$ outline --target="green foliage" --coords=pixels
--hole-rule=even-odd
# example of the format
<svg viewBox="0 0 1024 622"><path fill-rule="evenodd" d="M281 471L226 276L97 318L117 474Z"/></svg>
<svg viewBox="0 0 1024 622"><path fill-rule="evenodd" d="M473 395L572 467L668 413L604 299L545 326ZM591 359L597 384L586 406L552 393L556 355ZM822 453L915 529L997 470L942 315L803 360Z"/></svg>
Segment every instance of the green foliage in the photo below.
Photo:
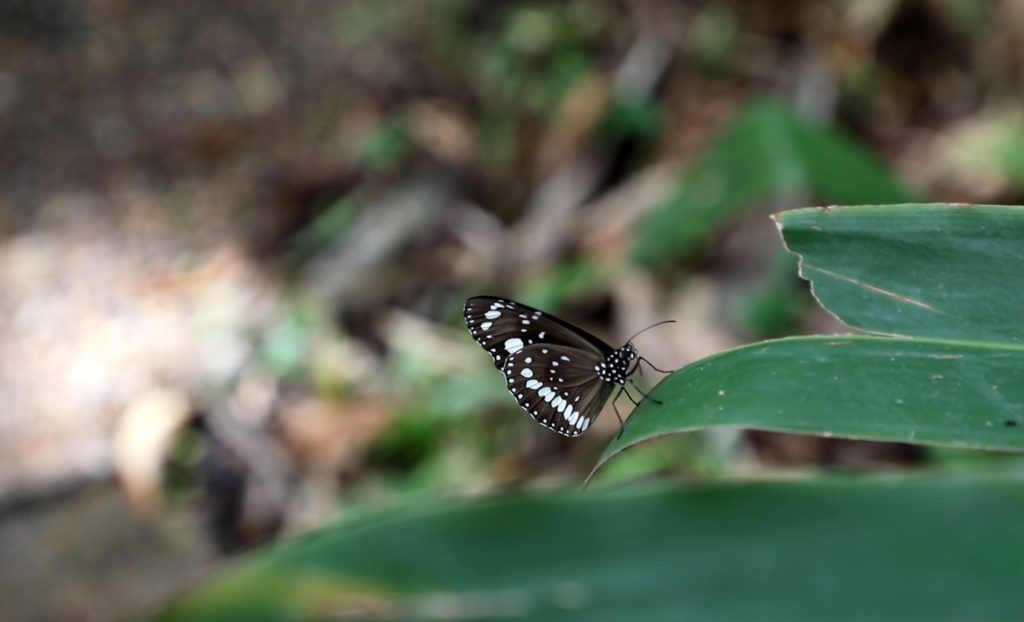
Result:
<svg viewBox="0 0 1024 622"><path fill-rule="evenodd" d="M463 58L473 78L478 80L480 89L494 104L503 107L514 103L517 110L525 109L534 114L545 116L555 111L569 86L593 70L585 47L601 25L600 12L591 12L590 19L580 19L580 12L585 8L573 5L527 3L508 7L503 13L498 32L479 33L474 43L480 52Z"/></svg>
<svg viewBox="0 0 1024 622"><path fill-rule="evenodd" d="M663 405L645 401L630 417L623 433L607 447L598 465L632 444L666 434L709 426L729 425L860 438L1006 450L1024 451L1024 329L1020 311L1024 306L1024 208L1005 206L968 206L929 204L793 210L777 217L786 245L800 257L801 274L810 281L820 303L850 325L878 333L911 336L915 339L851 336L793 338L750 345L699 361L668 377L652 393Z"/></svg>
<svg viewBox="0 0 1024 622"><path fill-rule="evenodd" d="M646 97L619 95L612 100L606 112L602 124L602 130L610 140L619 140L632 137L643 139L649 139L655 136L660 128L665 124L665 114L656 100Z"/></svg>
<svg viewBox="0 0 1024 622"><path fill-rule="evenodd" d="M632 444L667 434L713 426L736 426L845 437L1024 451L1024 352L1023 348L917 339L912 340L857 336L814 336L762 342L703 359L679 371L658 385L650 395L663 403L644 402L629 418L622 434L607 447L599 465Z"/></svg>
<svg viewBox="0 0 1024 622"><path fill-rule="evenodd" d="M369 450L368 465L397 470L409 470L420 464L435 449L440 437L442 429L440 422L422 412L417 411L395 419L384 434L375 441Z"/></svg>
<svg viewBox="0 0 1024 622"><path fill-rule="evenodd" d="M1017 527L1024 507L1024 488L1018 480L944 479L700 485L617 494L562 495L437 504L366 516L266 550L184 597L162 616L163 620L465 619L510 618L530 620L676 620L681 616L703 620L1009 620L1024 616L1024 533ZM699 361L669 376L651 392L661 403L644 401L600 458L598 466L640 440L711 426L740 426L816 434L1024 452L1024 332L1021 327L1024 209L1004 206L898 205L798 210L777 217L787 247L796 254L821 303L840 318L867 329L907 336L824 336L789 338L749 345ZM413 470L404 490L421 499L451 472L471 479L483 464L454 443L441 444L440 425L419 413L401 420L374 450L379 465ZM664 453L644 452L610 474L617 479L693 457L694 443L681 443ZM986 471L984 463L946 452L944 461L962 471Z"/></svg>
<svg viewBox="0 0 1024 622"><path fill-rule="evenodd" d="M459 502L440 501L360 516L263 550L182 598L161 617L167 620L463 619L588 620L992 620L1024 617L1024 538L1017 527L1024 505L1020 482L981 479L820 481L798 483L721 483L614 493L593 492ZM628 420L623 433L606 448L595 469L640 441L684 431L726 426L928 444L939 465L962 472L991 472L990 464L1016 464L954 447L1024 452L1024 367L1022 209L995 206L901 205L787 212L777 219L785 241L824 307L852 326L888 335L790 338L754 344L699 361L665 379ZM741 212L783 192L807 193L835 203L898 202L913 198L870 153L838 131L802 118L785 105L764 100L743 108L706 149L641 228L631 253L638 263L664 266L694 251ZM607 14L588 3L517 3L491 10L485 23L473 23L471 2L431 2L445 17L425 48L426 61L444 67L480 101L474 121L482 169L490 175L519 168L535 127L553 118L571 87L593 74L591 45ZM416 351L392 356L402 410L369 450L366 476L347 492L347 502L427 500L452 484L463 490L493 481L495 431L479 413L507 396L489 364L470 371L443 367ZM803 309L792 255L778 254L761 282L733 305L734 316L750 334L773 335L787 331ZM639 475L689 465L687 474L706 477L726 470L703 444L710 436L680 435L623 455L603 468L597 484L610 488ZM523 301L547 310L608 287L614 278L602 264L580 256L557 266L525 286ZM356 163L371 172L393 171L408 155L412 144L401 111L384 117L353 144ZM315 329L299 307L264 336L264 364L279 377L301 373ZM656 138L666 119L657 99L612 99L598 131L610 140ZM737 24L731 12L712 3L693 24L694 51L705 68L717 71L730 67ZM408 17L392 3L350 2L342 35L361 45L406 31ZM312 258L349 227L356 207L347 200L336 203L295 239L296 254ZM869 100L874 77L868 65L851 79ZM1020 171L1016 140L1001 155L1008 173Z"/></svg>
<svg viewBox="0 0 1024 622"><path fill-rule="evenodd" d="M165 622L193 620L481 620L486 619L620 621L674 620L853 621L868 619L881 622L1009 620L1024 617L1024 532L1018 527L1024 510L1024 489L1019 482L967 479L950 482L893 479L858 483L835 481L703 485L612 494L563 494L459 503L434 503L407 514L382 513L335 525L265 551L183 598L159 618Z"/></svg>
<svg viewBox="0 0 1024 622"><path fill-rule="evenodd" d="M1024 268L1024 208L1012 206L916 204L795 210L781 214L777 219L788 248L801 257L801 275L810 281L820 303L850 326L877 333L922 336L1012 344L1024 344Z"/></svg>
<svg viewBox="0 0 1024 622"><path fill-rule="evenodd" d="M633 257L644 264L662 264L691 252L737 214L769 196L785 191L809 191L829 202L846 203L865 203L906 201L911 197L871 153L836 130L804 119L783 104L761 100L742 109L682 177L675 188L643 225L634 245Z"/></svg>

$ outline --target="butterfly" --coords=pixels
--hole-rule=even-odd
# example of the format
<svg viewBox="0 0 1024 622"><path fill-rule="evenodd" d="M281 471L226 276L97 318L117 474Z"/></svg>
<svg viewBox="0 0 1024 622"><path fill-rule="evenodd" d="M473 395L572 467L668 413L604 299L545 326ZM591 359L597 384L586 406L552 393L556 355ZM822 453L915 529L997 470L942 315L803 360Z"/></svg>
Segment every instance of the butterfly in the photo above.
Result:
<svg viewBox="0 0 1024 622"><path fill-rule="evenodd" d="M540 424L562 435L575 438L588 430L617 386L628 396L634 404L639 404L626 390L626 384L643 360L655 370L665 373L640 356L630 340L617 350L586 331L554 316L515 301L489 296L479 296L467 299L464 308L464 317L471 336L492 356L495 366L504 374L509 391L523 409ZM621 434L622 419L613 401L613 407L619 419Z"/></svg>

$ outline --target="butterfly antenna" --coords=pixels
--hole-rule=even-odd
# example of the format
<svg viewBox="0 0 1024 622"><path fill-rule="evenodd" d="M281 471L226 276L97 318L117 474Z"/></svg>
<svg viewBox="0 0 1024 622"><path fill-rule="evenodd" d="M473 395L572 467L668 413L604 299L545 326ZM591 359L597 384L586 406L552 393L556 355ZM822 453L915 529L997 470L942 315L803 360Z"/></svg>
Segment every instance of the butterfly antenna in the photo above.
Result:
<svg viewBox="0 0 1024 622"><path fill-rule="evenodd" d="M642 374L642 368L640 365L641 362L645 363L654 370L661 373L666 374L672 373L677 370L664 370L654 365L647 359L643 357L638 357L638 363L637 368L641 370L641 376Z"/></svg>
<svg viewBox="0 0 1024 622"><path fill-rule="evenodd" d="M658 326L670 323L675 323L677 320L666 320L654 324L643 329L632 335L627 341L627 343L631 342L639 335L645 332Z"/></svg>

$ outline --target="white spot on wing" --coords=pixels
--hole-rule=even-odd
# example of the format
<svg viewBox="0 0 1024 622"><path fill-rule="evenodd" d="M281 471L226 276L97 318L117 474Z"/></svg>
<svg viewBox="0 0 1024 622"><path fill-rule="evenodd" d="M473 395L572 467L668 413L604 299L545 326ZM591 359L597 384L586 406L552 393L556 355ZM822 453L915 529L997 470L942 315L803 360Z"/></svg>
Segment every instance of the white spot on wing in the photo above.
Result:
<svg viewBox="0 0 1024 622"><path fill-rule="evenodd" d="M504 347L506 351L510 354L514 354L522 349L524 345L522 340L518 338L512 338L504 341Z"/></svg>
<svg viewBox="0 0 1024 622"><path fill-rule="evenodd" d="M491 320L497 319L501 315L500 311L495 310L491 309L493 310L488 311L484 314L485 318Z"/></svg>
<svg viewBox="0 0 1024 622"><path fill-rule="evenodd" d="M530 378L534 375L533 374L532 370L528 368L524 368L520 373L520 375L526 378Z"/></svg>
<svg viewBox="0 0 1024 622"><path fill-rule="evenodd" d="M485 331L489 330L492 325L492 321L488 321L486 322L485 322L480 325L481 329L485 330Z"/></svg>
<svg viewBox="0 0 1024 622"><path fill-rule="evenodd" d="M526 383L526 387L533 390L536 390L543 386L541 382L535 379L531 379Z"/></svg>
<svg viewBox="0 0 1024 622"><path fill-rule="evenodd" d="M552 389L549 387L543 387L538 391L538 395L545 398L550 395L552 395Z"/></svg>

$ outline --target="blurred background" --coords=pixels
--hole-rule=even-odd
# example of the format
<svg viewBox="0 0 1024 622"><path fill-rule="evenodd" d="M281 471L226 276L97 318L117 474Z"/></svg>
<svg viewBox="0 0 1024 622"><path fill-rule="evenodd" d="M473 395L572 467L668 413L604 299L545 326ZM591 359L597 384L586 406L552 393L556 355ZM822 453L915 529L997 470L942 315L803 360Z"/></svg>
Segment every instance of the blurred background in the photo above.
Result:
<svg viewBox="0 0 1024 622"><path fill-rule="evenodd" d="M812 204L926 201L1024 202L1024 2L972 0L763 1L647 0L544 2L445 0L361 0L274 2L5 0L0 10L0 599L8 620L119 620L150 610L246 547L369 508L516 489L577 488L619 425L608 412L585 437L570 441L537 426L510 400L501 377L461 324L461 305L471 294L502 294L555 313L619 345L630 333L662 319L678 320L638 338L640 351L661 367L676 368L732 346L781 335L849 331L813 304L768 215ZM951 468L995 458L905 446L728 430L666 438L627 452L598 475L594 487L620 487L652 476L686 481L812 471Z"/></svg>

